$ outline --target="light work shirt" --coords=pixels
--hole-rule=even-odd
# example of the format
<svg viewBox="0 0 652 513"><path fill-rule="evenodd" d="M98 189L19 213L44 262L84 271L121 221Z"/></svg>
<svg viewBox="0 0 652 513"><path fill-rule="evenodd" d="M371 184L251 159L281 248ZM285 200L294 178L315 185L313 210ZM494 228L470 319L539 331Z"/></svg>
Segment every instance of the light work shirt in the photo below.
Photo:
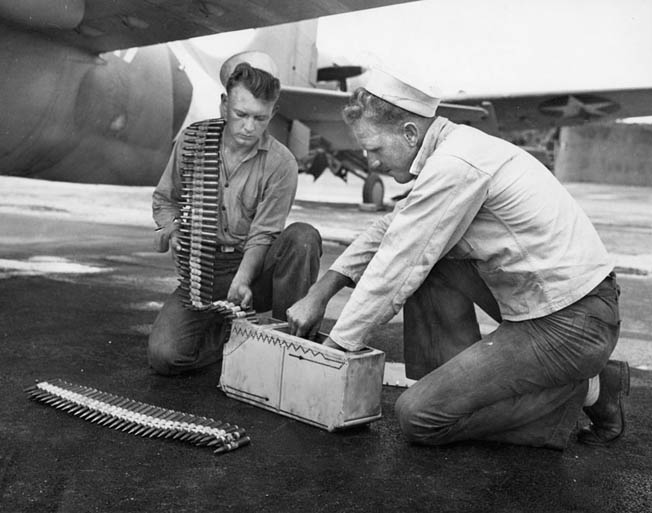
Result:
<svg viewBox="0 0 652 513"><path fill-rule="evenodd" d="M298 178L298 166L295 158L289 150L272 136L265 132L259 141L236 169L228 173L224 166L220 166L219 190L221 207L218 211L220 218L217 236L218 244L232 246L243 252L254 246L269 246L283 229L296 194ZM181 147L183 136L179 136L168 163L153 194L153 217L158 227L171 231L174 219L180 216L181 183L180 177Z"/></svg>
<svg viewBox="0 0 652 513"><path fill-rule="evenodd" d="M470 127L455 124L439 116L432 124L410 169L415 178L413 189L390 213L377 221L358 237L332 265L331 269L350 278L357 285L330 334L334 342L349 350L362 349L369 328L389 321L423 282L438 260L445 258L471 259L497 301L504 320L517 321L541 317L564 308L585 296L611 272L614 265L590 220L558 180L534 157L516 146Z"/></svg>

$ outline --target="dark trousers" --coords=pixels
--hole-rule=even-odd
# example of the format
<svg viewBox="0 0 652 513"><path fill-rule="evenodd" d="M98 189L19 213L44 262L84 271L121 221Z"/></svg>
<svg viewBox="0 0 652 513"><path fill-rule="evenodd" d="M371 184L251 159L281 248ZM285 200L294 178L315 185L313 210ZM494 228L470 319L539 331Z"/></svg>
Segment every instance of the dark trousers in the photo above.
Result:
<svg viewBox="0 0 652 513"><path fill-rule="evenodd" d="M491 440L523 445L564 449L577 420L587 393L588 379L598 374L605 365L617 342L620 323L618 304L619 289L613 273L581 300L557 312L541 318L518 322L501 321L497 303L470 262L442 260L406 304L404 310L404 338L407 376L419 380L400 396L396 404L396 412L402 429L411 442L436 445L465 440ZM495 331L481 339L474 308L474 302L500 323Z"/></svg>
<svg viewBox="0 0 652 513"><path fill-rule="evenodd" d="M168 297L153 325L148 344L148 357L150 366L160 374L171 375L206 366L220 360L228 328L219 314L189 310L183 306L184 292L178 288ZM303 297L317 278L321 253L321 237L313 227L304 223L294 223L286 228L272 244L267 253L262 271L252 285L254 309L258 312L270 310L275 318L285 320L287 308ZM229 288L242 259L242 252L218 254L214 287L215 300L225 299Z"/></svg>

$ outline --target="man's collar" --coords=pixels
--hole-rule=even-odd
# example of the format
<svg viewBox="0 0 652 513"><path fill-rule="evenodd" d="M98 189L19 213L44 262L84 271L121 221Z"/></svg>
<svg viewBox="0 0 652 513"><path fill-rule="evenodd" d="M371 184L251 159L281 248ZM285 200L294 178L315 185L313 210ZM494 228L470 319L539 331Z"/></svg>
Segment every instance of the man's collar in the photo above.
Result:
<svg viewBox="0 0 652 513"><path fill-rule="evenodd" d="M427 131L421 146L416 156L413 161L409 171L411 175L417 176L425 165L426 160L428 159L436 148L446 137L451 130L455 125L446 118L437 116Z"/></svg>
<svg viewBox="0 0 652 513"><path fill-rule="evenodd" d="M243 162L248 160L252 158L257 155L259 151L269 151L271 147L273 141L272 137L266 129L258 140L251 148L248 152L243 160ZM224 141L222 141L221 148L225 147L224 146Z"/></svg>
<svg viewBox="0 0 652 513"><path fill-rule="evenodd" d="M272 142L272 138L266 129L262 135L256 143L251 149L246 156L243 161L244 162L252 158L257 155L261 151L269 151Z"/></svg>
<svg viewBox="0 0 652 513"><path fill-rule="evenodd" d="M268 151L271 147L272 141L272 137L266 129L262 135L248 153L248 156L252 156L258 153L258 151Z"/></svg>
<svg viewBox="0 0 652 513"><path fill-rule="evenodd" d="M255 147L255 152L253 151L250 153L256 153L260 150L268 151L271 147L272 143L272 136L270 135L268 130L265 130L260 138L252 149L252 151ZM225 119L224 117L220 119Z"/></svg>
<svg viewBox="0 0 652 513"><path fill-rule="evenodd" d="M257 150L263 150L268 151L271 147L272 142L272 138L268 131L269 130L265 130L260 138L257 143Z"/></svg>

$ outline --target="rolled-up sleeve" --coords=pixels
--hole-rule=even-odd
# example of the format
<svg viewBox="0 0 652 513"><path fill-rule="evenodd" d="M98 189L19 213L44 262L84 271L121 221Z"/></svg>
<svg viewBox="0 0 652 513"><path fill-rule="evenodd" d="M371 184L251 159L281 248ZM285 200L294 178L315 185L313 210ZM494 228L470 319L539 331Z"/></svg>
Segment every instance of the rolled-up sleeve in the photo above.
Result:
<svg viewBox="0 0 652 513"><path fill-rule="evenodd" d="M247 239L243 251L255 246L270 245L283 230L296 194L298 179L298 167L295 158L284 158L273 169L266 180L261 199L257 206L255 215L250 226Z"/></svg>
<svg viewBox="0 0 652 513"><path fill-rule="evenodd" d="M152 203L153 217L157 227L167 229L172 226L173 220L179 216L180 184L180 180L177 163L178 145L178 141L175 145L166 167L152 195L153 200Z"/></svg>
<svg viewBox="0 0 652 513"><path fill-rule="evenodd" d="M387 322L400 310L405 302L423 282L437 261L451 249L462 237L486 199L490 177L461 159L446 155L430 157L415 181L415 185L400 210L396 211L380 242L377 251L368 264L330 334L331 338L339 345L350 350L359 350L364 346L366 335L372 327Z"/></svg>

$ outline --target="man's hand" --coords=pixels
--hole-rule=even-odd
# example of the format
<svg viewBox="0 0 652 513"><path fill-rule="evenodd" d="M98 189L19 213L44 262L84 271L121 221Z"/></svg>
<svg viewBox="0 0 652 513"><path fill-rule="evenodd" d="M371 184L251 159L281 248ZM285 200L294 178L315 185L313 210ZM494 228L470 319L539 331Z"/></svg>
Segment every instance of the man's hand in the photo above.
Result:
<svg viewBox="0 0 652 513"><path fill-rule="evenodd" d="M253 294L251 289L251 285L260 273L269 247L267 246L254 246L245 251L237 272L232 281L227 294L227 300L239 305L244 308L250 308L253 304Z"/></svg>
<svg viewBox="0 0 652 513"><path fill-rule="evenodd" d="M311 288L306 296L288 309L286 313L288 322L288 326L291 334L310 339L314 339L323 319L328 302L339 290L352 283L350 278L335 271L328 270Z"/></svg>
<svg viewBox="0 0 652 513"><path fill-rule="evenodd" d="M245 309L250 307L252 305L253 297L253 293L248 283L238 282L234 279L230 286L227 296L227 300L240 306Z"/></svg>
<svg viewBox="0 0 652 513"><path fill-rule="evenodd" d="M182 248L180 243L179 234L179 230L175 230L170 233L169 240L169 245L172 256L173 261L178 271L181 267L178 257L179 253Z"/></svg>
<svg viewBox="0 0 652 513"><path fill-rule="evenodd" d="M178 237L179 221L178 219L174 219L171 223L166 226L159 227L155 230L154 243L154 249L158 252L164 253L168 251L172 247L171 251L174 257L174 252L179 250L180 248Z"/></svg>
<svg viewBox="0 0 652 513"><path fill-rule="evenodd" d="M309 339L314 339L319 329L325 313L326 304L325 303L309 293L308 295L290 307L286 312L290 334Z"/></svg>
<svg viewBox="0 0 652 513"><path fill-rule="evenodd" d="M178 230L174 230L170 235L169 240L170 247L173 253L174 254L175 254L181 250L181 245L179 241L179 232Z"/></svg>

